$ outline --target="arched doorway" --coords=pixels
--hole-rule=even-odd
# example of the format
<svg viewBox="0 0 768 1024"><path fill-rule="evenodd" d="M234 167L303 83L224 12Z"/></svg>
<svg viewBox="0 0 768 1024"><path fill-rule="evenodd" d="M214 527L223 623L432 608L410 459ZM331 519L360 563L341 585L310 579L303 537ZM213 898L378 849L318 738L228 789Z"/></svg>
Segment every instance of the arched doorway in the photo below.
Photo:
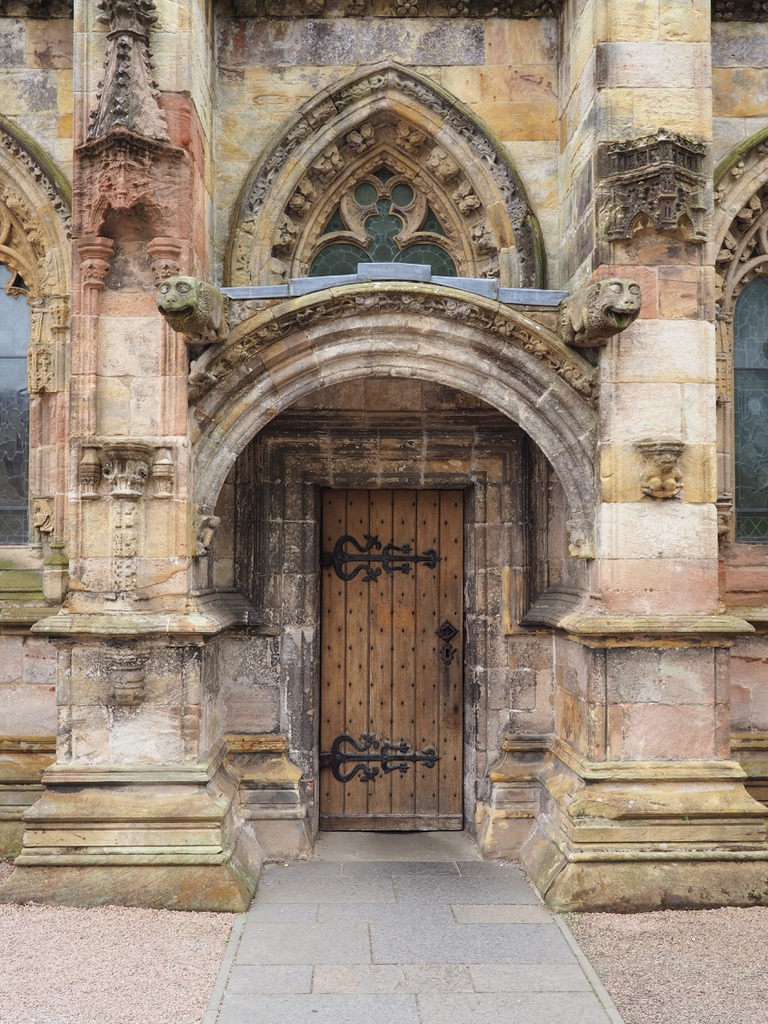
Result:
<svg viewBox="0 0 768 1024"><path fill-rule="evenodd" d="M287 737L291 758L302 771L311 825L338 828L459 828L473 823L475 807L507 730L527 727L539 733L551 731L551 636L523 620L553 588L577 601L584 592L586 562L569 554L568 523L588 513L592 476L573 468L586 462L593 410L559 375L513 342L531 334L559 355L554 335L494 303L492 321L510 323L503 336L470 324L479 307L450 297L452 320L434 315L449 289L428 289L431 316L424 316L418 293L387 285L393 304L382 316L379 294L351 289L336 318L332 308L343 296L308 297L301 329L265 344L259 331L279 332L279 306L240 325L226 346L195 368L200 390L194 413L199 427L195 484L201 509L221 520L209 566L215 586L245 595L251 607L250 635L223 636L209 646L209 687L215 690L221 731L279 733ZM421 561L365 579L365 556L391 546ZM203 482L225 478L216 507L203 501ZM316 326L311 322L318 303L324 312ZM338 773L327 758L336 751ZM419 690L426 664L431 675Z"/></svg>

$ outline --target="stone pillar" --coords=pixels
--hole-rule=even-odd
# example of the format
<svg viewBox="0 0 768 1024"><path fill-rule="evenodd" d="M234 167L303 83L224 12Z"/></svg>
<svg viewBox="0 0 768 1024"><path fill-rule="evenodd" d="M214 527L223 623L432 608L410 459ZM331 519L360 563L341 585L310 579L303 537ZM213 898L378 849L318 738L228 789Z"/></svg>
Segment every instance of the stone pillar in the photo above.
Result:
<svg viewBox="0 0 768 1024"><path fill-rule="evenodd" d="M765 808L746 795L743 770L730 758L728 660L731 638L751 627L719 612L717 582L714 301L712 251L710 5L708 0L638 4L628 0L569 0L561 22L561 94L563 275L572 288L610 278L632 278L642 286L643 306L639 319L600 352L597 547L588 606L564 619L555 646L555 736L543 771L543 811L521 857L550 904L559 908L626 909L750 902L766 878Z"/></svg>
<svg viewBox="0 0 768 1024"><path fill-rule="evenodd" d="M75 95L74 246L80 274L73 301L69 590L61 613L34 626L58 646L57 700L59 711L57 758L44 774L45 794L25 814L24 847L0 899L39 899L83 905L103 902L205 909L242 909L249 902L264 855L253 828L238 809L236 776L226 764L226 743L205 733L201 644L221 627L216 617L199 612L190 593L198 528L188 502L187 353L182 337L169 330L155 307L156 284L173 272L207 277L211 242L205 231L210 203L205 165L212 120L209 91L211 5L199 0L178 4L169 0L77 0L75 7L75 59L81 91Z"/></svg>

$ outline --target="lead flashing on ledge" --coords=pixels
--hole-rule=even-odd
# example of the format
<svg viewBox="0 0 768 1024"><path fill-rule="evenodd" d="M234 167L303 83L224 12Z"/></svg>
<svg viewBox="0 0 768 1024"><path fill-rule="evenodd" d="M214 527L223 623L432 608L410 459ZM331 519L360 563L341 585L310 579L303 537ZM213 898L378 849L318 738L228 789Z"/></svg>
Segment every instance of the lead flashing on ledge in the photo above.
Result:
<svg viewBox="0 0 768 1024"><path fill-rule="evenodd" d="M220 290L229 298L235 300L258 300L281 299L309 294L329 288L381 281L430 283L478 295L510 305L557 307L569 292L560 290L511 288L501 288L497 279L432 276L431 268L427 265L399 263L358 264L356 275L346 275L294 278L284 285L273 285L224 288Z"/></svg>

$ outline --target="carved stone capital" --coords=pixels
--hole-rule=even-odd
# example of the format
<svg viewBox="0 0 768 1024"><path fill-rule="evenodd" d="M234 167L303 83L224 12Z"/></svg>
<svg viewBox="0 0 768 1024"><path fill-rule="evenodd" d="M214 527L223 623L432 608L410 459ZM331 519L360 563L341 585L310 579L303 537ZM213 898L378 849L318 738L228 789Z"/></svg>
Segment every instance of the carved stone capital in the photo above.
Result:
<svg viewBox="0 0 768 1024"><path fill-rule="evenodd" d="M96 290L103 290L114 248L114 241L110 238L98 236L83 237L78 245L78 252L80 260L80 267L84 286Z"/></svg>
<svg viewBox="0 0 768 1024"><path fill-rule="evenodd" d="M78 477L80 485L80 498L85 499L94 499L98 497L98 486L102 472L98 446L85 446L82 451L78 467Z"/></svg>
<svg viewBox="0 0 768 1024"><path fill-rule="evenodd" d="M227 299L215 286L189 276L176 276L163 281L157 289L156 298L159 311L173 330L184 335L188 342L196 345L226 340L228 332L226 315L227 309Z"/></svg>
<svg viewBox="0 0 768 1024"><path fill-rule="evenodd" d="M588 348L605 345L608 339L629 327L639 315L642 303L641 288L635 281L616 278L611 278L591 284L564 299L559 308L560 331L564 341L572 346Z"/></svg>
<svg viewBox="0 0 768 1024"><path fill-rule="evenodd" d="M152 271L156 284L160 285L163 281L179 275L181 268L181 262L183 247L177 240L169 237L156 237L147 244L147 252L149 256Z"/></svg>
<svg viewBox="0 0 768 1024"><path fill-rule="evenodd" d="M637 443L637 448L645 458L646 467L641 479L641 490L644 495L656 499L669 499L678 497L683 488L683 477L677 463L685 447L681 441L649 441Z"/></svg>
<svg viewBox="0 0 768 1024"><path fill-rule="evenodd" d="M163 499L172 497L176 470L172 449L168 445L160 447L149 441L128 439L121 441L101 441L83 446L78 466L78 473L82 499L96 499L101 493L112 498L134 502L141 498L152 496Z"/></svg>
<svg viewBox="0 0 768 1024"><path fill-rule="evenodd" d="M630 238L639 226L651 226L659 233L679 231L686 240L700 243L706 240L706 210L705 192L707 181L703 171L706 148L702 144L663 129L650 136L604 143L598 147L597 159L599 232L608 242Z"/></svg>
<svg viewBox="0 0 768 1024"><path fill-rule="evenodd" d="M154 497L162 499L171 498L173 494L173 487L175 475L175 466L170 449L164 448L159 450L152 464L151 474L154 486Z"/></svg>

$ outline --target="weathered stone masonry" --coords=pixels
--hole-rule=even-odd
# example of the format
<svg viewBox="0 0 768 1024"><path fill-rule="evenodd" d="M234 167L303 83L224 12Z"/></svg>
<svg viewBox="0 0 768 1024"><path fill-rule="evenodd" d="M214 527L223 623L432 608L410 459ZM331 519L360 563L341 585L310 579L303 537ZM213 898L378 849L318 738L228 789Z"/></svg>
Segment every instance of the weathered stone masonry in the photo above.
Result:
<svg viewBox="0 0 768 1024"><path fill-rule="evenodd" d="M552 907L623 909L764 902L768 897L768 678L766 549L759 511L745 512L744 452L759 479L763 448L738 418L763 364L741 367L743 309L766 273L768 17L751 3L603 0L448 1L75 0L75 4L0 3L0 262L9 275L4 298L29 305L28 538L0 546L0 852L16 860L0 898L226 909L246 906L265 860L311 855L327 777L320 741L325 551L321 502L329 491L462 494L462 652L461 819L486 856L518 856Z"/></svg>

